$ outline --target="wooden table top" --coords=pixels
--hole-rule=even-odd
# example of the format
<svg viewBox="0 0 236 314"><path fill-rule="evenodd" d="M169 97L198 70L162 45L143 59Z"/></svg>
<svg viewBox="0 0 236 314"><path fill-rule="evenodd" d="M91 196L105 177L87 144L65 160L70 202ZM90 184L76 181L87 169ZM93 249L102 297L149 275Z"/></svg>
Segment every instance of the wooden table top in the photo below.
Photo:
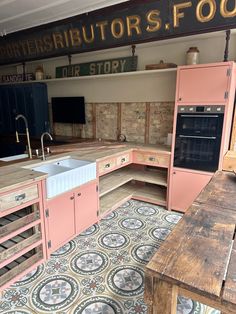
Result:
<svg viewBox="0 0 236 314"><path fill-rule="evenodd" d="M236 177L233 173L217 172L213 178L168 237L148 264L146 270L148 274L166 281L178 286L182 288L218 301L222 304L225 302L230 304L236 311L236 242L235 238L236 222Z"/></svg>

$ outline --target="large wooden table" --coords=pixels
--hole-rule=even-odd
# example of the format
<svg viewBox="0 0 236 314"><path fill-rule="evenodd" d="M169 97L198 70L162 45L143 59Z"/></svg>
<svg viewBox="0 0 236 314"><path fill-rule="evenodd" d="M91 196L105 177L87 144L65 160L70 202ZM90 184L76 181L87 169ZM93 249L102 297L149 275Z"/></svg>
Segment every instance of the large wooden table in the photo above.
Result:
<svg viewBox="0 0 236 314"><path fill-rule="evenodd" d="M236 242L235 238L236 222L236 177L233 173L225 172L217 172L207 186L201 193L179 223L147 265L145 275L145 300L149 307L149 313L158 314L171 314L176 313L177 299L178 294L210 306L221 311L221 313L236 314Z"/></svg>

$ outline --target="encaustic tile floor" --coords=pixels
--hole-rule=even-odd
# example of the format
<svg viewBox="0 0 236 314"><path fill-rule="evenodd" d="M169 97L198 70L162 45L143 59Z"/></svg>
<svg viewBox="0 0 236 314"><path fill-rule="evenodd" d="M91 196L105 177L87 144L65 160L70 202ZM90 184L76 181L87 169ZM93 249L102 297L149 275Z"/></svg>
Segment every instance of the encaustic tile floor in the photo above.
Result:
<svg viewBox="0 0 236 314"><path fill-rule="evenodd" d="M33 314L37 313L64 314L147 314L147 307L143 300L144 284L144 268L149 260L181 218L180 214L168 212L161 207L142 202L131 200L107 216L97 224L91 227L55 252L48 261L35 269L9 288L4 291L0 300L0 313L9 314ZM219 312L199 303L179 296L177 314L219 314Z"/></svg>

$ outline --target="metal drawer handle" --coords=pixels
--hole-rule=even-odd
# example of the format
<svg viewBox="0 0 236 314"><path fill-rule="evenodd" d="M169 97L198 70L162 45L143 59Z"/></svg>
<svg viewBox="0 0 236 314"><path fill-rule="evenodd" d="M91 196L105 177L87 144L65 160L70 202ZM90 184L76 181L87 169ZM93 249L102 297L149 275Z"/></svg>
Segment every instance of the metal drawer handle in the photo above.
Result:
<svg viewBox="0 0 236 314"><path fill-rule="evenodd" d="M26 198L26 194L25 193L15 196L15 201L20 201Z"/></svg>
<svg viewBox="0 0 236 314"><path fill-rule="evenodd" d="M109 168L110 167L110 163L109 163L105 165L105 168Z"/></svg>
<svg viewBox="0 0 236 314"><path fill-rule="evenodd" d="M155 157L149 157L149 161L155 161Z"/></svg>

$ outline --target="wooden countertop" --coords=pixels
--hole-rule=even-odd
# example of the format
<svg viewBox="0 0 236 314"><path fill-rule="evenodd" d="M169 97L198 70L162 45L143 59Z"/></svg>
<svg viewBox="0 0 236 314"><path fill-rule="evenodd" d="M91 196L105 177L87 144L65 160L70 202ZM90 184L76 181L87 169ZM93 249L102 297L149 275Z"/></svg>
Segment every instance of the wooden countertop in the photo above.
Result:
<svg viewBox="0 0 236 314"><path fill-rule="evenodd" d="M195 295L205 297L208 302L213 302L214 307L221 309L230 309L229 313L236 313L236 242L235 238L236 222L236 177L233 173L218 171L213 178L196 200L148 264L146 268L146 272L147 276L152 276L173 285L190 292ZM146 291L146 301L151 301L150 291ZM187 295L191 298L191 293Z"/></svg>
<svg viewBox="0 0 236 314"><path fill-rule="evenodd" d="M44 162L39 159L25 159L8 162L2 162L0 165L0 192L6 192L7 190L19 187L23 184L27 184L37 180L40 180L47 177L47 174L22 168L26 166L31 166L33 167L40 164L49 162L55 159L69 156L80 159L92 161L99 161L106 158L120 154L120 153L132 150L144 150L150 152L157 152L170 155L171 154L169 146L161 145L148 145L123 142L103 142L98 141L94 142L88 142L68 144L59 146L51 146L50 150L52 153Z"/></svg>

